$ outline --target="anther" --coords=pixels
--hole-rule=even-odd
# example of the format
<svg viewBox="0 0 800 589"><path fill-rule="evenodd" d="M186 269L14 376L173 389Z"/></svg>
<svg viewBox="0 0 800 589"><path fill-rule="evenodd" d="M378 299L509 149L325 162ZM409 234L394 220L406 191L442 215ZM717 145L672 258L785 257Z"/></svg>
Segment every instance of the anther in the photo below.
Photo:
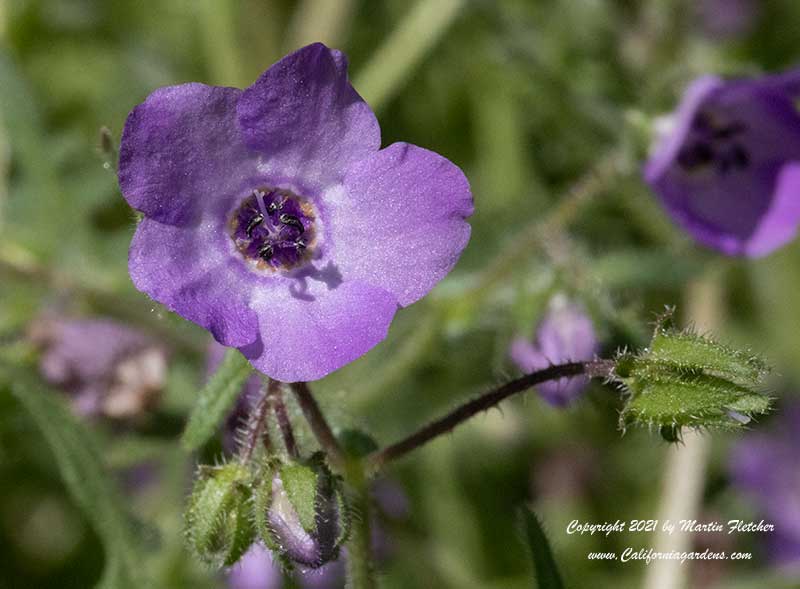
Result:
<svg viewBox="0 0 800 589"><path fill-rule="evenodd" d="M306 241L302 239L297 239L294 243L294 245L298 252L306 249L307 245Z"/></svg>
<svg viewBox="0 0 800 589"><path fill-rule="evenodd" d="M250 220L246 228L246 234L248 238L252 238L252 233L255 228L263 222L264 218L263 214L259 213Z"/></svg>
<svg viewBox="0 0 800 589"><path fill-rule="evenodd" d="M282 224L292 227L298 230L302 234L305 229L302 223L298 217L288 214L284 213L280 215L279 219Z"/></svg>
<svg viewBox="0 0 800 589"><path fill-rule="evenodd" d="M274 254L274 247L270 244L266 244L260 249L258 253L260 258L266 261L270 261Z"/></svg>

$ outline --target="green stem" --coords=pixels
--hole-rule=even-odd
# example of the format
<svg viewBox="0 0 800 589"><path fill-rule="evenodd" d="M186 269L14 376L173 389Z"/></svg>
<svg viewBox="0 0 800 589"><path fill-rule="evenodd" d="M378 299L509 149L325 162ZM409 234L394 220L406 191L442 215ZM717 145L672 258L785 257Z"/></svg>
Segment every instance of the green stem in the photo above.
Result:
<svg viewBox="0 0 800 589"><path fill-rule="evenodd" d="M371 556L370 503L368 484L363 463L359 461L353 461L348 464L346 478L351 495L351 506L354 511L354 520L347 543L347 589L375 589L377 585L373 563Z"/></svg>

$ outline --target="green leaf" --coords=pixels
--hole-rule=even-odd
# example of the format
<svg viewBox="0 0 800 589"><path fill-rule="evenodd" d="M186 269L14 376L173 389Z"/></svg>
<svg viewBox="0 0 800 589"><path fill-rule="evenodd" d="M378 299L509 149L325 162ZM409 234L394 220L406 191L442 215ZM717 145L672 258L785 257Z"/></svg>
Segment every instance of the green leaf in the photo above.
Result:
<svg viewBox="0 0 800 589"><path fill-rule="evenodd" d="M536 582L537 589L563 589L564 585L554 558L550 545L538 518L530 509L524 508L521 511L525 535L531 551Z"/></svg>
<svg viewBox="0 0 800 589"><path fill-rule="evenodd" d="M40 430L55 457L58 468L68 490L78 507L82 510L100 538L105 550L106 567L98 587L105 589L136 589L149 586L141 577L141 552L122 499L104 468L95 441L85 426L74 417L63 403L57 393L46 389L22 375L15 372L11 389L14 394Z"/></svg>
<svg viewBox="0 0 800 589"><path fill-rule="evenodd" d="M181 440L183 447L189 451L196 450L211 438L239 395L244 384L253 371L252 367L239 351L234 349L228 349L219 367L207 384L200 392L198 401L191 414Z"/></svg>

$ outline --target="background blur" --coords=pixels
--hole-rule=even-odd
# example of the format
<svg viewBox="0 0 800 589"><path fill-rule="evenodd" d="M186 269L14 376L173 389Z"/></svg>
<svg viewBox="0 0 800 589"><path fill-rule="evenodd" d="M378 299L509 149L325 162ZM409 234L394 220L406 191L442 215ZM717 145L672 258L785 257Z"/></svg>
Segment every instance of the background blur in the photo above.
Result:
<svg viewBox="0 0 800 589"><path fill-rule="evenodd" d="M484 387L516 372L506 355L512 337L532 333L550 297L559 291L579 300L589 309L607 352L646 343L653 317L667 303L693 309L691 284L714 282L717 336L767 353L789 383L800 380L800 241L759 261L730 261L700 249L674 228L639 177L650 120L673 109L686 83L700 73L754 74L782 70L800 61L800 3L795 0L384 0L162 0L0 0L0 359L35 375L38 359L28 337L30 323L44 312L73 317L106 317L138 327L171 349L165 394L155 408L126 421L95 418L86 422L138 523L144 555L137 562L159 588L225 586L222 577L195 563L183 548L181 512L195 461L176 442L206 371L207 333L161 309L131 286L125 262L135 218L117 189L113 152L100 148L100 127L110 128L115 146L128 112L158 86L192 81L245 87L283 54L318 39L348 53L353 84L378 113L385 145L401 139L440 152L463 168L472 182L476 204L472 239L455 271L430 296L398 314L386 343L313 387L337 427L357 426L387 444ZM571 519L597 522L657 517L666 444L654 432L617 430L618 394L598 385L570 410L553 409L531 391L423 449L389 469L409 497L408 516L390 526L391 554L382 566L386 588L530 588L530 560L516 521L518 507L527 500L541 516L568 584L575 587L641 587L644 564L587 561L586 552L649 546L647 535L569 537L563 530ZM104 566L104 545L64 488L50 448L19 402L0 386L0 587L92 587ZM697 546L753 551L753 561L708 563L691 567L691 587L749 588L800 587L800 576L775 562L761 535L696 538ZM729 451L734 442L774 427L796 389L784 388L777 413L743 434L714 434L704 494L702 519L760 519L759 506L730 482ZM221 451L217 442L201 458L210 463Z"/></svg>

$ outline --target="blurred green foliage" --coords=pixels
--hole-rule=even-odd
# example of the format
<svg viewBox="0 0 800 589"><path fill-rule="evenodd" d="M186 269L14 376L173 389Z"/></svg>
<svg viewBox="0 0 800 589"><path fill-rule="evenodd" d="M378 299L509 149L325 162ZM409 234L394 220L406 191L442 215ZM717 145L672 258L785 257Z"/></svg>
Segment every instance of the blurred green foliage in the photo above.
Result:
<svg viewBox="0 0 800 589"><path fill-rule="evenodd" d="M650 322L664 305L683 302L685 284L715 265L726 288L722 340L753 345L775 359L789 382L800 380L800 242L757 262L724 261L696 247L672 227L637 175L645 150L641 126L674 106L686 82L702 72L749 73L787 68L800 58L800 4L794 0L763 0L750 32L725 40L706 34L693 0L461 0L432 30L407 32L405 39L426 41L419 51L388 53L388 66L364 78L363 96L377 95L384 145L401 139L436 150L460 165L471 180L476 200L472 240L457 268L428 298L399 313L386 343L314 387L336 427L359 427L386 444L514 370L505 353L512 336L531 333L551 294L562 291L585 301L609 352L646 343ZM127 112L156 87L190 81L244 86L288 50L318 39L347 51L355 81L399 28L432 24L428 17L408 24L411 2L334 0L320 13L319 3L282 0L0 0L0 359L36 378L36 357L23 338L27 324L45 309L78 316L108 316L139 326L172 347L168 388L158 409L135 424L92 422L88 426L115 481L143 461L154 470L155 484L123 488L141 529L139 569L157 588L221 586L220 577L194 561L184 548L181 515L195 458L181 450L178 437L204 379L207 335L135 292L127 276L125 257L136 219L119 194L110 157L99 149L99 130L105 125L118 140ZM567 586L638 588L644 564L587 561L586 552L644 546L641 535L579 537L562 532L569 520L607 521L654 517L665 444L645 431L617 432L619 398L597 385L583 402L566 411L554 410L532 393L487 414L390 468L410 496L411 516L393 530L394 556L382 566L385 588L530 588L532 568L516 523L517 508L528 500L545 523ZM4 379L0 395L0 587L91 587L100 580L107 559L102 534L59 473L64 461L50 450L36 420L32 420ZM706 586L760 588L774 585L762 552L754 560L694 573ZM741 518L748 508L727 486L724 465L728 436L717 436L705 504L710 512ZM594 170L600 180L571 208L570 189ZM293 406L289 406L304 448L314 447ZM205 463L220 454L218 441L201 451ZM741 549L754 549L755 539L741 537Z"/></svg>

